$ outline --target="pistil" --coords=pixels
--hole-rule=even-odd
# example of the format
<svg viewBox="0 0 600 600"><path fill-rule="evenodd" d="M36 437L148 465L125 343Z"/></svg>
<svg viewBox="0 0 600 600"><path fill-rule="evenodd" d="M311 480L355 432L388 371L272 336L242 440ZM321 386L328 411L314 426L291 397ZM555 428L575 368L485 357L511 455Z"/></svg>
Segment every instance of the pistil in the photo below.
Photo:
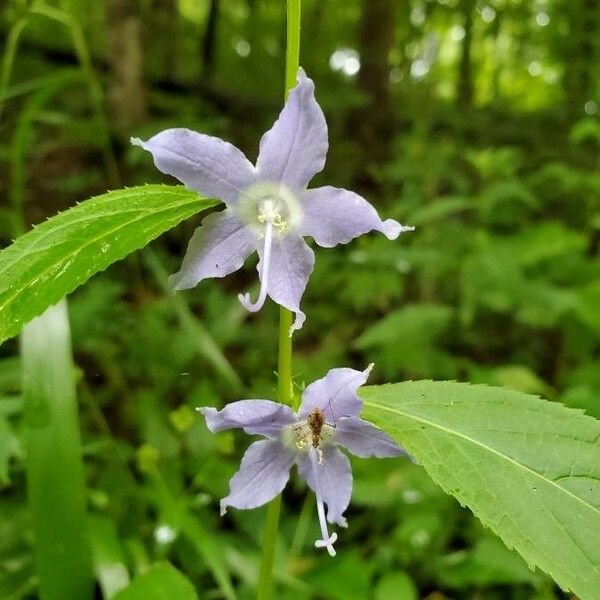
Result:
<svg viewBox="0 0 600 600"><path fill-rule="evenodd" d="M251 302L249 293L238 295L238 299L244 308L251 312L256 312L260 310L266 301L268 286L268 281L271 253L273 230L273 220L268 218L265 228L262 262L262 267L260 277L261 284L259 294L255 303Z"/></svg>
<svg viewBox="0 0 600 600"><path fill-rule="evenodd" d="M310 453L310 457L315 477L315 490L317 505L317 509L322 538L315 541L315 548L321 548L325 547L331 557L335 557L336 553L333 545L337 539L337 533L329 534L327 525L322 497L319 469L322 463L319 459L316 448L311 448Z"/></svg>

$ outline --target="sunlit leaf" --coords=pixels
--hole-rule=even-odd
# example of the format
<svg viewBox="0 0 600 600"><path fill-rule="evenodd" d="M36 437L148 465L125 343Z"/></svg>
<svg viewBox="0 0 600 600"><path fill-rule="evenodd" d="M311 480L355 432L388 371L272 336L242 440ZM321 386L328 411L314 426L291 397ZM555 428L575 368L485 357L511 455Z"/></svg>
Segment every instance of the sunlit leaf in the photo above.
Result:
<svg viewBox="0 0 600 600"><path fill-rule="evenodd" d="M114 596L114 600L197 600L198 596L193 586L189 580L169 563L164 562L155 564L149 568L147 572L139 576L126 588Z"/></svg>
<svg viewBox="0 0 600 600"><path fill-rule="evenodd" d="M156 237L199 211L215 205L217 201L200 197L197 193L176 186L149 185L140 187L118 190L93 198L51 218L21 237L0 253L0 342L18 333L24 324L82 284L94 274L139 248L143 247Z"/></svg>

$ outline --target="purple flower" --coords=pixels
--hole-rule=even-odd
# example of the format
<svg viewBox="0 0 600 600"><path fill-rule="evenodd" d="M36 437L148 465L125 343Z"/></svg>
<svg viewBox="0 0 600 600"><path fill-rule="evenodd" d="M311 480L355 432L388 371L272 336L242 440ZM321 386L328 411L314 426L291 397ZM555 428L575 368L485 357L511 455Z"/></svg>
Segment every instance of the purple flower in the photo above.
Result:
<svg viewBox="0 0 600 600"><path fill-rule="evenodd" d="M352 477L349 459L336 447L340 445L359 457L393 457L407 454L386 433L358 417L363 404L357 395L357 389L367 381L372 364L363 372L347 368L332 369L322 378L309 385L304 391L299 412L295 414L288 406L267 400L243 400L231 403L219 411L211 407L198 408L212 433L238 427L251 435L263 435L266 439L253 443L245 453L238 472L231 478L229 494L221 500L221 515L225 514L228 506L243 509L252 509L267 503L282 491L288 480L291 467L296 464L300 475L315 493L322 538L315 542L315 547L326 547L331 556L336 555L333 545L337 538L336 532L329 535L326 520L347 528L347 522L343 515L349 503L352 489ZM327 519L323 505L327 505Z"/></svg>
<svg viewBox="0 0 600 600"><path fill-rule="evenodd" d="M314 264L314 254L302 237L311 236L319 246L330 247L344 243L372 230L380 231L390 239L396 239L400 233L411 229L389 219L382 222L374 208L364 199L353 192L328 186L307 190L309 180L323 169L328 145L326 120L314 96L314 84L300 68L297 83L273 127L262 137L256 167L251 164L240 150L224 140L184 129L167 129L145 142L133 137L131 141L152 153L156 168L177 178L189 188L209 197L221 198L226 206L225 210L209 215L194 233L179 272L171 276L171 284L176 290L192 288L205 278L223 277L241 268L245 260L256 250L259 255L258 272L261 284L258 299L253 304L248 294L239 296L241 303L250 311L259 311L268 295L277 303L294 312L296 316L293 329L300 329L306 317L300 309L300 302Z"/></svg>

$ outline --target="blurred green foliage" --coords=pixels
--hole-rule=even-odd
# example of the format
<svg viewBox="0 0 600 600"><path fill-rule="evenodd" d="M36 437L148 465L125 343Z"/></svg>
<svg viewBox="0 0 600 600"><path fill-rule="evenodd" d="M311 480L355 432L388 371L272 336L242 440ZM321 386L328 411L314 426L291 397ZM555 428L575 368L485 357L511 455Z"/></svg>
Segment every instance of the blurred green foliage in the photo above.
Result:
<svg viewBox="0 0 600 600"><path fill-rule="evenodd" d="M376 364L372 382L422 378L454 379L499 385L549 397L600 418L600 144L598 61L600 57L600 5L594 0L326 0L304 0L302 63L315 82L331 130L328 167L317 181L357 188L384 214L418 227L392 245L374 234L333 250L321 250L304 302L308 323L295 337L295 381L299 388L333 366ZM136 598L155 577L168 577L192 598L191 587L163 561L175 565L205 598L227 597L230 577L240 599L253 597L264 513L233 511L221 520L216 506L248 440L232 433L211 437L194 412L196 405L219 405L240 397L274 397L277 312L272 304L254 318L241 309L235 294L252 286L254 264L227 280L207 282L174 298L164 292L164 273L175 271L198 218L189 220L151 246L102 273L73 295L70 303L95 568L103 597L110 598L137 576L137 583L117 597ZM259 137L279 111L283 84L285 3L273 0L107 0L103 2L6 0L0 18L3 51L0 69L0 238L4 245L33 223L90 196L124 184L166 182L142 152L128 146L129 135L146 136L169 126L183 126L228 138L255 158ZM415 466L397 461L353 460L355 492L335 561L314 553L314 504L297 481L287 490L277 564L278 598L355 600L365 598L553 599L563 596L545 576L533 572ZM0 347L0 598L36 598L36 581L26 496L18 347L14 340ZM236 371L226 376L207 357L217 346Z"/></svg>

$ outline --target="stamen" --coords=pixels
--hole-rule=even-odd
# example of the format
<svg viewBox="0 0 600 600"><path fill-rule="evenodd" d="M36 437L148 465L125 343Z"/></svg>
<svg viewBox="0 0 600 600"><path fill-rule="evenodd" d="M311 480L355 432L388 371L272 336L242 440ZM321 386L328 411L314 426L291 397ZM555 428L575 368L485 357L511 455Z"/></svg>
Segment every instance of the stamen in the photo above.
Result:
<svg viewBox="0 0 600 600"><path fill-rule="evenodd" d="M337 539L337 533L333 532L330 536L328 531L321 491L319 471L318 471L320 463L315 449L311 447L310 457L314 472L316 493L317 509L321 532L322 537L323 538L315 541L315 548L321 548L325 547L331 557L335 557L336 553L333 545Z"/></svg>
<svg viewBox="0 0 600 600"><path fill-rule="evenodd" d="M273 231L273 222L270 220L266 223L265 232L263 258L263 262L260 280L261 282L259 295L255 303L251 302L249 293L238 295L238 299L244 308L251 312L256 312L261 309L265 302L267 296L268 280Z"/></svg>

